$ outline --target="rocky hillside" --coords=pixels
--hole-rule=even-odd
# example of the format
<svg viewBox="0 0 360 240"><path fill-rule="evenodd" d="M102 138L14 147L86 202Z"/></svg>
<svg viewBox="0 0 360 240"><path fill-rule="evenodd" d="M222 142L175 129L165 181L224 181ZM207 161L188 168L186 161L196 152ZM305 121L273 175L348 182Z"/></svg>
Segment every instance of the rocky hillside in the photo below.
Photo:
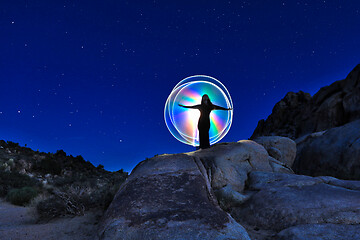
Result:
<svg viewBox="0 0 360 240"><path fill-rule="evenodd" d="M291 92L287 93L283 99L275 105L270 116L265 120L260 120L251 138L253 139L259 136L268 136L272 135L285 136L292 139L296 139L307 134L326 130L331 128L340 126L360 118L360 64L354 68L344 80L337 81L330 85L322 88L312 97L309 93L305 93L301 91L297 93Z"/></svg>
<svg viewBox="0 0 360 240"><path fill-rule="evenodd" d="M111 172L104 170L102 165L95 167L88 161L86 161L80 156L75 157L66 155L63 150L59 150L55 153L47 153L36 151L26 147L22 147L18 144L10 141L7 142L0 140L0 197L4 197L13 204L22 205L26 205L31 203L36 206L40 220L48 220L57 217L67 215L81 215L86 211L92 209L104 209L109 205L118 188L127 177L127 173L121 170L117 172Z"/></svg>
<svg viewBox="0 0 360 240"><path fill-rule="evenodd" d="M314 176L328 175L344 179L360 179L360 121L360 65L357 65L344 80L335 82L329 86L323 87L312 97L307 93L301 91L297 93L290 92L279 102L274 107L271 115L265 120L260 120L251 138L253 139L259 136L267 136L276 135L289 137L297 142L297 150L296 159L292 168L296 173Z"/></svg>

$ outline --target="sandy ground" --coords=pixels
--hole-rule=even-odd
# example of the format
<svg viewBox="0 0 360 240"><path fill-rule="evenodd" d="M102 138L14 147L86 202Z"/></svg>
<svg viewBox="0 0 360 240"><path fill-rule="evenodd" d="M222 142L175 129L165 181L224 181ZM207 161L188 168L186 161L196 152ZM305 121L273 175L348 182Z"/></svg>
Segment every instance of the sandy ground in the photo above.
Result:
<svg viewBox="0 0 360 240"><path fill-rule="evenodd" d="M22 207L11 205L0 198L0 240L53 240L89 240L96 239L97 222L98 218L95 213L86 213L85 215L72 218L64 218L52 221L48 223L40 224L35 224L35 216L30 207Z"/></svg>

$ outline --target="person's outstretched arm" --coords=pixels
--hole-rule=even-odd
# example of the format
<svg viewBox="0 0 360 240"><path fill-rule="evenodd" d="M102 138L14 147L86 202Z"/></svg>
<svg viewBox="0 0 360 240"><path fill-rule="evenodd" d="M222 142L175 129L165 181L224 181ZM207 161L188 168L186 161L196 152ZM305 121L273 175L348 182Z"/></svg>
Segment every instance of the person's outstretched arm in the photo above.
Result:
<svg viewBox="0 0 360 240"><path fill-rule="evenodd" d="M215 111L216 110L232 110L232 108L225 108L215 105L213 105Z"/></svg>
<svg viewBox="0 0 360 240"><path fill-rule="evenodd" d="M199 108L201 105L186 106L185 106L181 104L177 104L181 107L186 108L199 109Z"/></svg>

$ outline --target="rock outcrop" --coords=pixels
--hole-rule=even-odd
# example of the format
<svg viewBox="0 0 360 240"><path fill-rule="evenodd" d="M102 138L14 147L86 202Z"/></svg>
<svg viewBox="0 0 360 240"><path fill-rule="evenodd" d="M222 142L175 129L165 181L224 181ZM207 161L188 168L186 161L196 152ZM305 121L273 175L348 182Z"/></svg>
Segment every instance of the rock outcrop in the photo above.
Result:
<svg viewBox="0 0 360 240"><path fill-rule="evenodd" d="M295 159L296 153L296 143L290 139L285 137L275 136L262 136L264 137L259 137L253 140L256 142L262 145L266 149L270 156L271 157L284 164L289 167L291 167L292 166Z"/></svg>
<svg viewBox="0 0 360 240"><path fill-rule="evenodd" d="M249 173L255 171L291 171L285 164L277 160L278 164L276 168L272 167L269 160L270 156L263 146L252 141L244 140L237 143L219 144L210 148L185 154L163 155L148 159L138 164L116 195L102 220L99 233L100 239L233 239L250 239L245 229L239 224L225 211L240 205L249 199L250 195L243 194ZM280 159L286 162L287 154L280 153L284 157Z"/></svg>
<svg viewBox="0 0 360 240"><path fill-rule="evenodd" d="M293 168L297 173L307 175L315 176L328 175L344 179L360 179L360 120L357 120L339 127L334 128L321 132L308 135L302 138L297 139L298 154L294 163Z"/></svg>
<svg viewBox="0 0 360 240"><path fill-rule="evenodd" d="M321 88L312 98L310 94L301 91L297 93L290 92L279 102L274 107L272 113L266 120L260 120L257 127L252 135L251 139L261 136L266 136L275 135L288 137L294 139L310 133L323 131L330 128L341 126L352 121L360 118L360 63L350 72L346 79L335 82L329 86Z"/></svg>
<svg viewBox="0 0 360 240"><path fill-rule="evenodd" d="M335 82L329 86L321 88L312 98L309 94L300 91L297 93L290 92L279 102L275 106L272 113L266 121L261 120L250 139L255 139L261 136L267 136L276 135L288 137L294 139L297 144L297 149L296 158L294 165L290 165L296 173L314 176L329 175L344 179L360 179L360 163L359 158L360 154L359 137L360 137L358 120L360 119L360 63L350 73L344 80ZM277 156L276 151L269 150L272 156Z"/></svg>
<svg viewBox="0 0 360 240"><path fill-rule="evenodd" d="M238 222L247 227L248 231L252 236L256 236L257 232L268 231L274 238L272 239L341 239L333 236L341 235L347 228L353 233L359 229L360 219L360 181L352 181L340 180L330 177L313 177L300 175L265 172L253 172L249 174L248 187L248 191L255 192L249 200L241 206L232 208L231 214ZM331 224L337 224L340 228L333 228L331 232L325 232L325 228L330 228ZM358 239L349 234L342 239ZM302 238L296 238L296 236L301 237L300 230L304 233ZM314 238L305 238L306 235L312 236ZM358 225L355 229L352 225ZM326 225L315 225L317 224L328 224Z"/></svg>
<svg viewBox="0 0 360 240"><path fill-rule="evenodd" d="M256 140L263 145L247 140L232 143L218 144L208 149L182 154L162 155L140 162L117 193L113 201L100 222L99 239L143 239L205 239L255 239L259 240L272 239L337 239L336 236L342 236L342 239L349 240L356 236L360 222L360 181L340 180L333 177L315 177L293 174L287 166L294 160L295 144L292 140L281 137L265 137ZM270 162L275 160L278 164L275 169Z"/></svg>
<svg viewBox="0 0 360 240"><path fill-rule="evenodd" d="M100 239L130 239L134 240L157 239L195 239L250 239L245 229L239 224L234 221L232 217L218 206L211 189L198 166L199 162L197 162L191 157L185 154L163 155L141 162L133 171L129 178L116 195L105 215L101 224Z"/></svg>

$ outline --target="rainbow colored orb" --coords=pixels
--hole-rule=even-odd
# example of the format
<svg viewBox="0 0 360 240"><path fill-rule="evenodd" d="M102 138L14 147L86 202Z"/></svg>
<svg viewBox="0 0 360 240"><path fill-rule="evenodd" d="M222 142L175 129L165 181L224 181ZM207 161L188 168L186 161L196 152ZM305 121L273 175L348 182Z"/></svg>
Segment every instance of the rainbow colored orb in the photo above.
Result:
<svg viewBox="0 0 360 240"><path fill-rule="evenodd" d="M202 95L207 94L213 104L226 108L233 108L233 104L229 93L225 86L219 81L213 77L202 75L196 75L185 78L176 85L170 94L165 104L164 115L166 125L172 135L179 141L192 146L199 146L199 134L197 126L200 115L200 111L196 109L186 108L180 107L179 104L190 106L201 104ZM227 133L231 127L233 115L233 110L226 111L220 110L213 110L210 115L210 125L209 136L210 144L213 144L221 140Z"/></svg>

